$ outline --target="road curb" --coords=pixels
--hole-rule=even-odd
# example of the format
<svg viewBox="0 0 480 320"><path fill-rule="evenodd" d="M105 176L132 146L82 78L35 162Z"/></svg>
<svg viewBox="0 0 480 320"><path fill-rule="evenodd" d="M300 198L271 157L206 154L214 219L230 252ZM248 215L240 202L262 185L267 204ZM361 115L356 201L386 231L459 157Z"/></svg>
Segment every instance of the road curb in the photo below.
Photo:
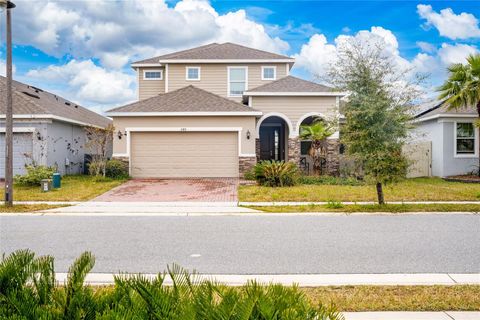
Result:
<svg viewBox="0 0 480 320"><path fill-rule="evenodd" d="M296 284L303 287L332 286L362 285L403 286L430 285L480 285L480 273L476 274L465 274L433 273L421 274L416 274L269 274L247 275L223 274L198 274L193 277L199 280L214 280L230 286L240 286L249 281L254 280L260 283L277 283L285 285L289 285ZM114 283L114 278L115 274L109 273L89 273L86 278L85 283L91 285L109 285ZM68 273L56 273L56 280L61 283L66 281ZM141 274L144 276L151 279L155 278L158 274ZM168 275L164 283L171 284L171 279ZM121 275L127 277L136 275L125 273Z"/></svg>
<svg viewBox="0 0 480 320"><path fill-rule="evenodd" d="M346 320L405 320L409 319L416 320L474 320L480 319L480 312L446 311L441 312L346 312L342 313Z"/></svg>

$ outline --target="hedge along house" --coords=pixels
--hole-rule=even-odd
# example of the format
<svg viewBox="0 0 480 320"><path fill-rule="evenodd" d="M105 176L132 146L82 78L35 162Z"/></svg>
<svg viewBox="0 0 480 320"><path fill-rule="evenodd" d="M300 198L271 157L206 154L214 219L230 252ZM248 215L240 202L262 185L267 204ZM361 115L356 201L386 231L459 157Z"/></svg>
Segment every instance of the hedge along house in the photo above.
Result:
<svg viewBox="0 0 480 320"><path fill-rule="evenodd" d="M136 70L138 78L138 102L110 110L107 115L112 117L117 132L114 136L113 156L128 162L131 175L135 178L202 177L238 177L260 160L277 160L294 161L300 164L308 162L307 155L302 153L302 144L298 138L300 125L310 123L314 117L325 118L335 116L341 94L321 85L288 75L295 60L289 57L229 43L220 44L214 43L208 45L169 54L133 63L132 67ZM329 140L329 172L335 174L338 170L338 133Z"/></svg>
<svg viewBox="0 0 480 320"><path fill-rule="evenodd" d="M62 174L78 174L83 172L85 157L88 152L85 147L86 135L84 127L88 126L105 127L110 124L111 120L56 95L35 87L15 81L13 81L13 163L14 175L26 173L25 165L35 163L39 165L53 166ZM0 108L0 178L4 178L5 170L5 104L1 103ZM0 94L5 97L6 83L6 78L0 77Z"/></svg>

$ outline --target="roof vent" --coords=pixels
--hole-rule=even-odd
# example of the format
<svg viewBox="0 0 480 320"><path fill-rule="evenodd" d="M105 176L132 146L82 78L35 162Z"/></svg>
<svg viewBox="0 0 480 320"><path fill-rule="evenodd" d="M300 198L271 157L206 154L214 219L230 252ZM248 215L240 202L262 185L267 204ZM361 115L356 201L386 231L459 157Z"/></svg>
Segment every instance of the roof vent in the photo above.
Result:
<svg viewBox="0 0 480 320"><path fill-rule="evenodd" d="M24 91L21 92L28 96L38 99L39 99L41 98L37 95Z"/></svg>
<svg viewBox="0 0 480 320"><path fill-rule="evenodd" d="M76 108L78 108L78 105L73 106Z"/></svg>
<svg viewBox="0 0 480 320"><path fill-rule="evenodd" d="M65 104L65 105L70 106L71 104L71 103L66 101Z"/></svg>

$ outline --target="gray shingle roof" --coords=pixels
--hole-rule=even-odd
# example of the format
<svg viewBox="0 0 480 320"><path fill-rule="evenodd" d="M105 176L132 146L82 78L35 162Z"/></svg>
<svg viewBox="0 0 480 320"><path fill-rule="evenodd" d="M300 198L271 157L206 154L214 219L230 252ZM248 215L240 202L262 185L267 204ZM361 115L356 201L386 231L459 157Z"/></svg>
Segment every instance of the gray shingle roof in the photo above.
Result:
<svg viewBox="0 0 480 320"><path fill-rule="evenodd" d="M293 76L288 76L277 80L247 91L250 92L313 92L329 92L333 91L332 88L316 83L309 81L304 80Z"/></svg>
<svg viewBox="0 0 480 320"><path fill-rule="evenodd" d="M13 101L13 111L15 115L52 115L65 118L84 123L101 127L106 127L111 121L111 120L96 113L58 96L40 89L17 81L12 81ZM0 76L0 96L5 98L6 92L6 77ZM2 100L0 104L0 113L5 115L5 104Z"/></svg>
<svg viewBox="0 0 480 320"><path fill-rule="evenodd" d="M255 49L232 43L221 43L223 44L214 43L186 50L176 52L139 61L133 63L136 64L157 63L161 60L172 60L173 63L176 60L204 60L219 59L248 60L265 60L288 59L292 59L290 57Z"/></svg>
<svg viewBox="0 0 480 320"><path fill-rule="evenodd" d="M186 87L177 90L162 94L117 108L108 111L108 113L125 112L251 112L256 110L239 103L190 85Z"/></svg>
<svg viewBox="0 0 480 320"><path fill-rule="evenodd" d="M471 115L476 115L478 114L477 110L473 107L469 108L462 108L457 110L455 109L449 109L447 104L445 104L445 101L432 100L418 106L417 110L419 110L415 117L415 118L419 120L432 116L442 114L446 114Z"/></svg>

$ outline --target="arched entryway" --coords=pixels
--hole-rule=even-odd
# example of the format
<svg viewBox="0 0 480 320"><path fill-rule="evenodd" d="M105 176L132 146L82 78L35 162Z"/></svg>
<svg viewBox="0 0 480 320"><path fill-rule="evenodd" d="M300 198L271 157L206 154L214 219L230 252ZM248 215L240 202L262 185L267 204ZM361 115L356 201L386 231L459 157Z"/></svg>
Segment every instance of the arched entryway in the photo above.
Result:
<svg viewBox="0 0 480 320"><path fill-rule="evenodd" d="M287 161L288 155L288 140L291 125L282 117L276 115L272 115L261 119L259 126L259 139L258 156L259 160L264 160Z"/></svg>

